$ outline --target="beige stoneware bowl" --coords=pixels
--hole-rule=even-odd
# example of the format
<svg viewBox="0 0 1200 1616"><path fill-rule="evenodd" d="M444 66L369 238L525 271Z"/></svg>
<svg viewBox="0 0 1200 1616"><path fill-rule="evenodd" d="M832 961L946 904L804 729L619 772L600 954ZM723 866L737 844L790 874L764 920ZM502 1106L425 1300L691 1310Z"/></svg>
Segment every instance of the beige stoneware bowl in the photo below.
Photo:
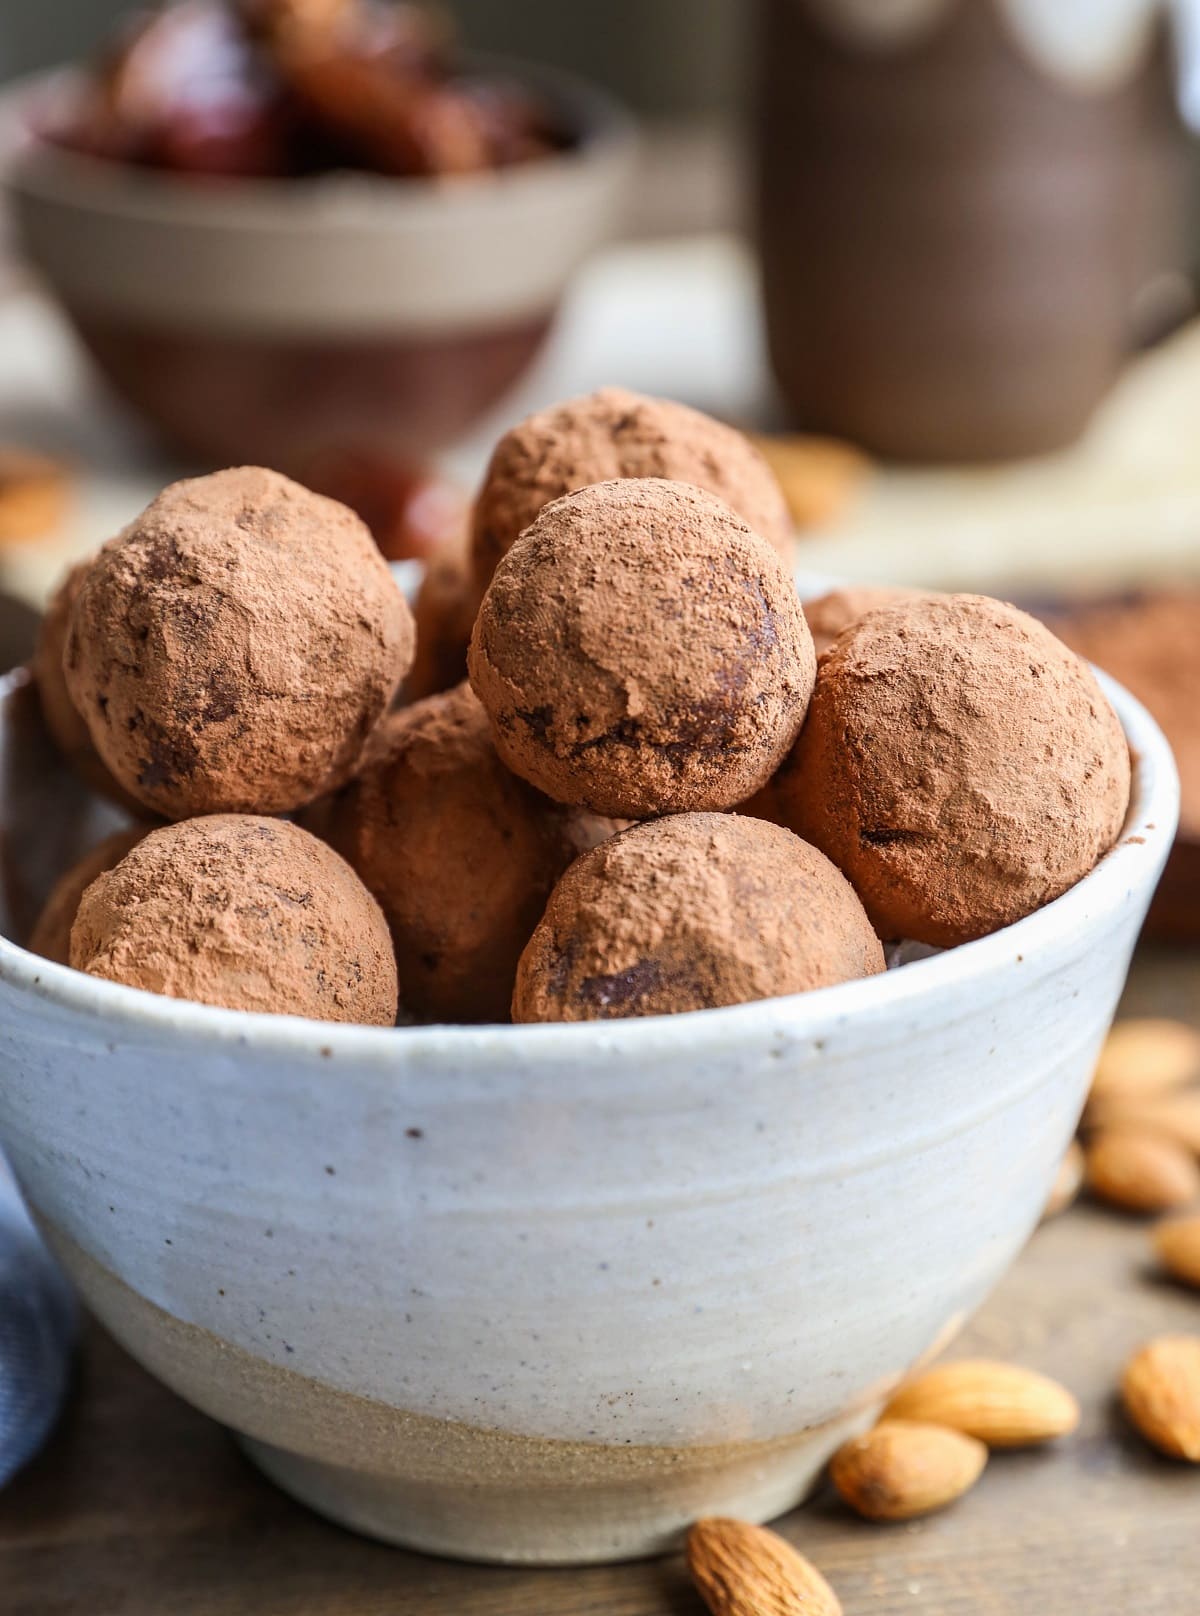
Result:
<svg viewBox="0 0 1200 1616"><path fill-rule="evenodd" d="M897 1379L940 1347L990 1291L1035 1225L1076 1118L1176 823L1178 786L1166 743L1141 706L1112 688L1136 761L1133 801L1123 842L1069 894L999 935L873 978L798 997L670 1018L556 1027L357 1029L233 1013L150 996L53 967L0 938L0 1136L40 1225L95 1313L136 1358L189 1401L232 1429L254 1461L289 1492L337 1520L378 1537L453 1556L525 1562L582 1562L661 1552L701 1512L771 1518L801 1499L834 1444L868 1419ZM20 937L38 892L101 821L48 751L23 674L0 684L0 797L5 875L0 929Z"/></svg>
<svg viewBox="0 0 1200 1616"><path fill-rule="evenodd" d="M570 279L591 250L610 237L620 214L634 141L624 112L587 84L527 64L493 64L542 94L577 140L569 150L499 173L438 181L346 173L304 179L199 181L91 158L53 146L32 132L74 85L70 72L36 78L0 96L0 192L8 194L17 243L58 299L92 358L114 388L154 430L205 463L266 463L300 476L324 458L348 453L422 457L452 444L513 385L539 352Z"/></svg>

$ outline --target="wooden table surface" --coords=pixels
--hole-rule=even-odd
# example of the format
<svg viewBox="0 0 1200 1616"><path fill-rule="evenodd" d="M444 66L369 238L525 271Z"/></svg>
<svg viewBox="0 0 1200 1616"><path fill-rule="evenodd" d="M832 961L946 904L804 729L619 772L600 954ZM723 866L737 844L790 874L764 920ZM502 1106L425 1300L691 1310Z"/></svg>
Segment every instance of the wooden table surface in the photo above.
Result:
<svg viewBox="0 0 1200 1616"><path fill-rule="evenodd" d="M325 1524L275 1491L243 1461L224 1432L154 1383L96 1329L87 1338L75 1400L51 1448L0 1497L0 1616L447 1616L700 1616L679 1559L570 1571L529 1571L459 1566L374 1545ZM788 1517L780 1529L823 1567L850 1616L1195 1616L1200 1609L1200 1469L1159 1460L1124 1426L1112 1392L1128 1351L1155 1332L1200 1330L1200 1299L1157 1278L1150 1269L1145 1225L1082 1205L1042 1228L957 1348L1038 1366L1066 1382L1080 1398L1085 1414L1080 1432L1051 1451L996 1456L977 1489L952 1510L919 1523L884 1528L861 1523L826 1495ZM1125 1004L1131 1009L1200 1017L1200 956L1159 955L1139 959Z"/></svg>

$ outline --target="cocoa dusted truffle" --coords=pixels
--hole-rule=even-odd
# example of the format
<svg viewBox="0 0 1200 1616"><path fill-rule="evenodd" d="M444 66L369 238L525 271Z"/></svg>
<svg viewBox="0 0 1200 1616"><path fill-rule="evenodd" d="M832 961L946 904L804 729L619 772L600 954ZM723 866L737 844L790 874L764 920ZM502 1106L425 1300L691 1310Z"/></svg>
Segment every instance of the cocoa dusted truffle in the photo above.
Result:
<svg viewBox="0 0 1200 1616"><path fill-rule="evenodd" d="M512 1015L517 1022L574 1021L676 1013L801 992L883 971L883 950L850 884L822 854L782 828L741 816L703 813L673 816L629 829L577 860L559 882L519 964Z"/></svg>
<svg viewBox="0 0 1200 1616"><path fill-rule="evenodd" d="M62 665L71 615L84 578L92 563L90 558L72 566L52 596L43 615L32 664L45 726L67 763L92 791L139 814L145 811L141 804L118 784L100 758L92 742L88 727L71 699Z"/></svg>
<svg viewBox="0 0 1200 1616"><path fill-rule="evenodd" d="M921 591L900 586L874 585L853 585L830 591L819 597L804 602L804 610L818 656L822 655L844 629L871 611L907 599L915 598Z"/></svg>
<svg viewBox="0 0 1200 1616"><path fill-rule="evenodd" d="M405 698L413 701L447 690L466 677L467 650L478 604L471 571L466 534L444 540L430 556L414 606L417 653L405 685Z"/></svg>
<svg viewBox="0 0 1200 1616"><path fill-rule="evenodd" d="M613 823L551 801L510 773L495 754L485 713L467 685L393 713L372 745L373 762L320 812L320 832L346 858L378 900L391 927L403 989L404 1009L425 1020L496 1021L507 1019L518 958L542 912L552 887L572 859L617 829Z"/></svg>
<svg viewBox="0 0 1200 1616"><path fill-rule="evenodd" d="M89 851L61 877L52 890L31 935L28 945L29 951L55 963L66 965L70 963L70 936L83 893L101 875L114 868L146 835L149 827L143 824L111 835Z"/></svg>
<svg viewBox="0 0 1200 1616"><path fill-rule="evenodd" d="M786 824L827 853L851 880L881 935L950 947L1005 927L1068 890L1116 842L1127 813L1131 776L1128 748L1118 719L1087 666L1039 623L1010 605L973 595L923 596L875 610L845 631L823 659L807 722L777 785Z"/></svg>
<svg viewBox="0 0 1200 1616"><path fill-rule="evenodd" d="M412 661L412 617L366 527L348 509L261 468L239 468L173 484L98 556L83 578L71 615L64 664L68 689L104 762L121 785L148 807L172 819L221 810L272 813L294 810L349 778L367 737Z"/></svg>
<svg viewBox="0 0 1200 1616"><path fill-rule="evenodd" d="M100 876L83 894L71 938L71 965L92 975L171 997L239 1010L285 1014L339 1022L393 1025L397 1011L396 967L386 923L377 905L349 866L326 845L292 823L249 816L219 815L190 820L151 831L113 870Z"/></svg>
<svg viewBox="0 0 1200 1616"><path fill-rule="evenodd" d="M617 817L640 818L672 811L729 808L768 780L800 729L815 677L815 653L792 580L769 545L717 498L689 485L653 479L627 479L588 486L547 506L500 564L476 621L469 657L470 681L489 715L498 752L508 766L550 796Z"/></svg>
<svg viewBox="0 0 1200 1616"><path fill-rule="evenodd" d="M477 592L483 594L499 561L547 503L584 486L620 478L659 478L692 484L718 496L790 562L793 526L776 476L758 450L738 431L686 406L610 386L531 415L503 436L494 450L474 511L472 545Z"/></svg>

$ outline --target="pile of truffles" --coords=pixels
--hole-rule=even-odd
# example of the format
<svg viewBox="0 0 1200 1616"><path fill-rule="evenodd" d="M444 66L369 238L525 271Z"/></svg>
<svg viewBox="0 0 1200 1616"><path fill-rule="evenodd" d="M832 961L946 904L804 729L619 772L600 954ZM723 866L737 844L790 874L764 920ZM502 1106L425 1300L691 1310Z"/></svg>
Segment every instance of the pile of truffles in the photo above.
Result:
<svg viewBox="0 0 1200 1616"><path fill-rule="evenodd" d="M477 499L471 533L432 566L414 619L361 522L345 508L268 471L245 467L174 485L62 587L46 619L36 669L49 729L93 787L138 810L142 820L62 877L31 942L44 956L114 982L215 1005L344 1021L571 1021L675 1013L806 991L882 972L889 941L955 946L1007 925L1066 891L1117 841L1127 811L1131 765L1120 723L1086 665L1031 617L991 599L897 591L845 591L814 604L821 656L788 569L782 500L767 465L738 434L681 406L608 389L529 418L500 441Z"/></svg>

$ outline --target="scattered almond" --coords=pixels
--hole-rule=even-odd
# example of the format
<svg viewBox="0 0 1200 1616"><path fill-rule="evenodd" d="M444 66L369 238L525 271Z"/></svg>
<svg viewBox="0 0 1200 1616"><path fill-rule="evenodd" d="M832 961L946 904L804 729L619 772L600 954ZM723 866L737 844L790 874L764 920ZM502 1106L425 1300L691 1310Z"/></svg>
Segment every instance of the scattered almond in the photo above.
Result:
<svg viewBox="0 0 1200 1616"><path fill-rule="evenodd" d="M979 1359L958 1361L933 1368L902 1387L884 1410L884 1418L926 1422L950 1427L984 1442L990 1448L1021 1447L1045 1442L1072 1432L1079 1422L1079 1407L1074 1397L1058 1383L1034 1371L1006 1363Z"/></svg>
<svg viewBox="0 0 1200 1616"><path fill-rule="evenodd" d="M1119 1095L1144 1097L1181 1087L1200 1075L1200 1032L1180 1022L1155 1018L1131 1018L1117 1023L1112 1029L1101 1053L1092 1084L1093 1098L1109 1098Z"/></svg>
<svg viewBox="0 0 1200 1616"><path fill-rule="evenodd" d="M813 1565L775 1532L734 1519L713 1517L698 1521L689 1531L686 1548L688 1567L698 1591L713 1616L841 1616L842 1607L832 1589Z"/></svg>
<svg viewBox="0 0 1200 1616"><path fill-rule="evenodd" d="M1200 1289L1200 1215L1168 1220L1155 1227L1153 1239L1155 1251L1160 1261L1172 1276L1184 1283Z"/></svg>
<svg viewBox="0 0 1200 1616"><path fill-rule="evenodd" d="M1121 1384L1122 1399L1128 1415L1146 1440L1167 1456L1200 1463L1200 1336L1164 1336L1150 1342L1132 1357L1125 1368Z"/></svg>
<svg viewBox="0 0 1200 1616"><path fill-rule="evenodd" d="M1200 1156L1200 1088L1142 1098L1119 1096L1090 1101L1085 1114L1085 1121L1089 1127L1134 1127L1173 1139L1195 1155Z"/></svg>
<svg viewBox="0 0 1200 1616"><path fill-rule="evenodd" d="M780 484L794 522L801 529L832 523L841 517L869 470L869 462L859 449L839 440L799 434L753 436L753 441L770 465Z"/></svg>
<svg viewBox="0 0 1200 1616"><path fill-rule="evenodd" d="M46 536L59 526L66 512L69 479L63 468L48 457L14 446L0 444L0 545Z"/></svg>
<svg viewBox="0 0 1200 1616"><path fill-rule="evenodd" d="M1072 1140L1060 1163L1051 1192L1043 1212L1043 1218L1054 1217L1067 1209L1076 1199L1082 1185L1084 1174L1084 1152L1079 1140Z"/></svg>
<svg viewBox="0 0 1200 1616"><path fill-rule="evenodd" d="M1146 1213L1162 1212L1185 1207L1200 1197L1200 1162L1183 1146L1171 1138L1132 1127L1114 1127L1098 1132L1089 1142L1086 1153L1086 1181L1091 1192L1106 1203L1124 1210Z"/></svg>
<svg viewBox="0 0 1200 1616"><path fill-rule="evenodd" d="M931 1513L958 1499L974 1485L987 1463L988 1450L982 1442L946 1426L899 1420L884 1420L869 1432L845 1443L832 1459L830 1476L839 1494L859 1514L871 1520L900 1521Z"/></svg>

